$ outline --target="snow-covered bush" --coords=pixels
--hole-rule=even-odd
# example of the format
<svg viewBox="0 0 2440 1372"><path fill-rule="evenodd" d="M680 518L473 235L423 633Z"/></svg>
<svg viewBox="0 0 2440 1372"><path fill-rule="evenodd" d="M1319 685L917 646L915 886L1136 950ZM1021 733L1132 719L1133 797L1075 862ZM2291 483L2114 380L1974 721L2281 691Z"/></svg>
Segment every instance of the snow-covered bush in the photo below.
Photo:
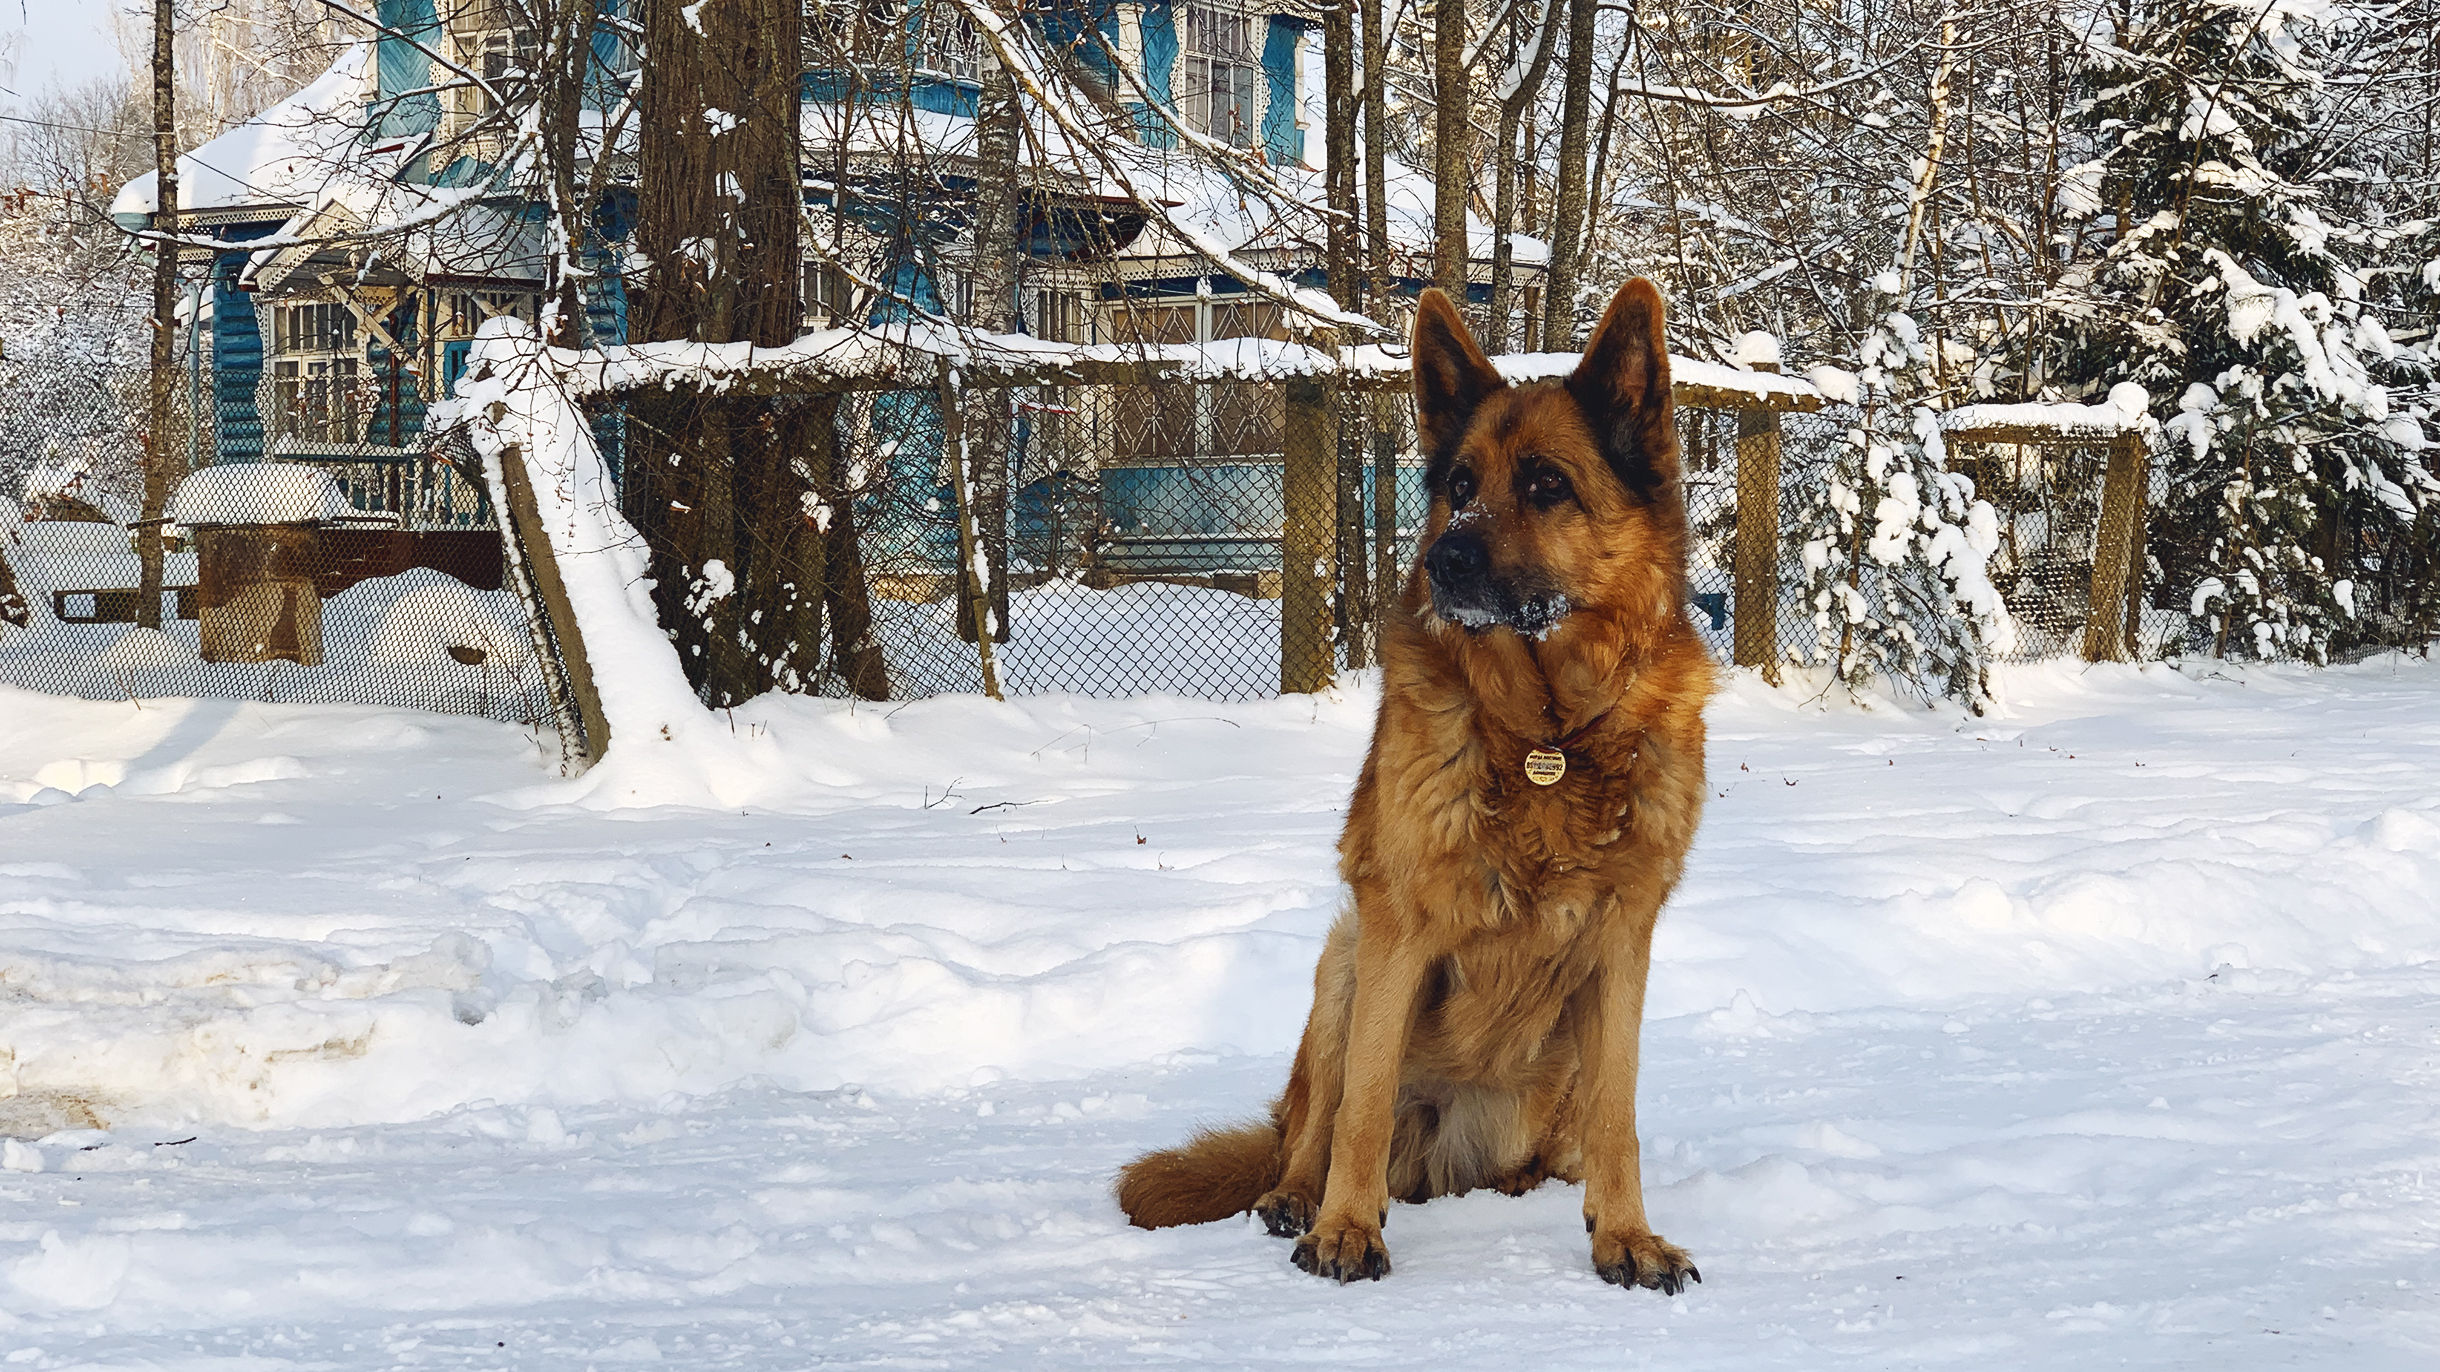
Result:
<svg viewBox="0 0 2440 1372"><path fill-rule="evenodd" d="M2000 544L1996 515L1965 474L1949 471L1936 412L1913 399L1926 393L1927 352L1914 319L1895 307L1896 273L1878 279L1879 321L1867 336L1857 373L1821 365L1810 377L1831 399L1849 407L1852 421L1832 450L1827 468L1798 496L1805 514L1790 526L1787 539L1803 570L1803 601L1812 613L1811 663L1828 666L1852 690L1878 676L1926 695L1949 695L1980 711L1993 700L1988 663L2015 645L2015 625L1988 574L1989 560Z"/></svg>

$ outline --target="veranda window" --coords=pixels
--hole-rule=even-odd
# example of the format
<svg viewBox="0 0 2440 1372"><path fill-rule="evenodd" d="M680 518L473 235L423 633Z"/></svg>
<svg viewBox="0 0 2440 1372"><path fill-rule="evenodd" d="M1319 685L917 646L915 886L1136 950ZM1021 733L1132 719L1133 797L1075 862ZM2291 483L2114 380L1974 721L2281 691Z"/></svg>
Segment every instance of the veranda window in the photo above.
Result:
<svg viewBox="0 0 2440 1372"><path fill-rule="evenodd" d="M343 303L282 305L274 308L274 392L285 435L307 442L349 444L361 440L360 360L355 316Z"/></svg>

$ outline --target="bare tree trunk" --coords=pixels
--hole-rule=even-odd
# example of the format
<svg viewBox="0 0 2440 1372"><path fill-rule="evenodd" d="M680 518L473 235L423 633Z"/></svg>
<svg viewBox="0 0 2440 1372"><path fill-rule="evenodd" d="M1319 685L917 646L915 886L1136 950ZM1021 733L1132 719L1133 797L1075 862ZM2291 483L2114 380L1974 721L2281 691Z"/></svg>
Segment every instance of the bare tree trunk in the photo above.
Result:
<svg viewBox="0 0 2440 1372"><path fill-rule="evenodd" d="M785 344L800 322L798 133L801 7L792 0L724 0L704 6L649 0L644 25L654 65L641 95L638 244L651 269L636 312L642 339ZM630 502L654 549L655 596L691 678L711 705L731 704L800 678L819 639L819 597L806 570L805 474L794 450L804 436L772 400L655 392L632 405L630 470L639 486Z"/></svg>
<svg viewBox="0 0 2440 1372"><path fill-rule="evenodd" d="M977 213L972 231L974 284L973 328L987 332L1015 332L1018 328L1018 244L1020 111L1014 79L993 53L984 60L977 114ZM1009 642L1008 477L1013 455L1012 393L1004 387L964 391L967 468L961 488L971 493L975 548L981 553L983 597L994 643ZM972 643L978 637L968 600L961 596L958 625L961 637Z"/></svg>
<svg viewBox="0 0 2440 1372"><path fill-rule="evenodd" d="M1323 12L1327 197L1330 214L1327 229L1327 274L1332 292L1343 308L1361 313L1366 295L1358 258L1359 219L1354 36L1352 0L1339 0ZM1363 496L1364 453L1343 443L1335 454L1338 494L1338 580L1334 613L1350 669L1364 667L1368 659L1367 627L1372 623L1372 593ZM1344 405L1342 392L1332 397L1333 405Z"/></svg>
<svg viewBox="0 0 2440 1372"><path fill-rule="evenodd" d="M1383 309L1390 297L1391 260L1387 228L1386 149L1389 140L1386 111L1387 40L1382 0L1360 0L1363 32L1363 138L1365 235L1369 301ZM1403 408L1389 401L1383 392L1368 397L1374 496L1373 581L1376 589L1375 627L1386 625L1388 609L1396 597L1397 443L1392 420Z"/></svg>
<svg viewBox="0 0 2440 1372"><path fill-rule="evenodd" d="M1389 294L1390 263L1388 238L1385 152L1388 140L1385 95L1387 49L1382 0L1361 0L1361 22L1363 29L1363 95L1362 100L1365 233L1369 299L1383 301Z"/></svg>
<svg viewBox="0 0 2440 1372"><path fill-rule="evenodd" d="M1561 351L1573 344L1580 261L1589 197L1587 154L1590 86L1598 0L1569 0L1569 41L1563 80L1562 123L1556 213L1552 232L1550 269L1546 284L1541 348Z"/></svg>
<svg viewBox="0 0 2440 1372"><path fill-rule="evenodd" d="M1464 61L1466 0L1435 0L1435 92L1436 106L1434 176L1434 281L1463 307L1468 276L1466 213L1470 183L1469 149L1470 113L1469 83ZM1595 0L1579 0L1589 8Z"/></svg>
<svg viewBox="0 0 2440 1372"><path fill-rule="evenodd" d="M164 582L164 551L161 526L172 490L173 461L182 470L183 459L174 459L173 388L176 368L175 319L178 290L178 248L166 237L155 240L149 366L148 424L143 473L143 504L136 542L140 565L137 619L139 627L161 629ZM155 0L153 23L152 94L157 206L152 225L157 232L174 236L179 224L174 64L174 8L172 0Z"/></svg>
<svg viewBox="0 0 2440 1372"><path fill-rule="evenodd" d="M1543 0L1544 10L1524 40L1533 45L1524 70L1514 73L1516 84L1502 92L1495 154L1496 177L1491 298L1487 335L1492 353L1509 352L1516 346L1510 318L1513 307L1514 279L1512 235L1516 227L1520 153L1517 144L1520 123L1545 77L1555 48L1553 31L1561 0ZM1514 22L1523 25L1526 16L1520 8Z"/></svg>
<svg viewBox="0 0 2440 1372"><path fill-rule="evenodd" d="M1330 288L1342 308L1360 312L1366 295L1357 264L1356 232L1359 220L1353 24L1348 6L1354 0L1342 0L1324 11L1322 25L1324 66L1326 195L1330 215L1326 233L1326 267Z"/></svg>
<svg viewBox="0 0 2440 1372"><path fill-rule="evenodd" d="M598 0L558 0L549 10L538 102L549 191L557 241L550 266L552 306L545 337L557 347L586 346L583 252L591 233L590 208L575 184L581 124L592 53L591 43L598 16Z"/></svg>

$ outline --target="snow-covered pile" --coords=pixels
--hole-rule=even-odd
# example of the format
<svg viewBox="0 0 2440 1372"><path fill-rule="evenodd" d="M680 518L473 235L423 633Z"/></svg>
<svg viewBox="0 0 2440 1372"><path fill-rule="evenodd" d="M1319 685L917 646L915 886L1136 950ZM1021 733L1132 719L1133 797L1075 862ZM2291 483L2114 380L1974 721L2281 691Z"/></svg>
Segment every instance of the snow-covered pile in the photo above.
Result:
<svg viewBox="0 0 2440 1372"><path fill-rule="evenodd" d="M179 485L170 504L171 519L182 525L308 523L354 513L336 481L323 469L310 465L267 462L229 464L203 468L188 475Z"/></svg>
<svg viewBox="0 0 2440 1372"><path fill-rule="evenodd" d="M1189 1050L1282 1051L1298 1025L1314 941L1338 899L1328 853L1370 720L1370 698L1351 693L1256 702L948 699L891 707L775 697L712 719L722 756L703 772L607 767L573 784L541 781L529 739L472 721L215 702L71 703L12 693L0 801L57 808L11 817L12 853L49 855L16 875L21 926L1 979L47 1010L8 1023L20 1089L92 1097L113 1118L270 1124L405 1119L479 1099L573 1104L717 1089L757 1075L806 1090L871 1079L941 1090L982 1070L1054 1079ZM1714 811L1663 939L1652 1009L1661 1018L1726 1006L1741 993L1772 1009L1822 1011L2130 985L2233 965L2304 970L2409 965L2434 953L2429 890L2440 889L2440 808L2410 757L2440 762L2440 725L2394 713L2440 702L2440 675L2418 665L2405 675L2257 676L2249 686L2193 683L2165 671L2022 674L2028 720L1959 726L1914 715L1816 715L1770 693L1733 696L1716 710ZM2304 760L2291 711L2326 707L2360 736L2373 717L2355 698L2377 700L2385 743L2310 741L2378 762L2362 772ZM654 810L647 829L592 817L599 806L698 805L707 772L728 792L712 809ZM156 795L179 816L228 815L180 838L152 831ZM132 843L144 885L109 895L126 862L79 859Z"/></svg>

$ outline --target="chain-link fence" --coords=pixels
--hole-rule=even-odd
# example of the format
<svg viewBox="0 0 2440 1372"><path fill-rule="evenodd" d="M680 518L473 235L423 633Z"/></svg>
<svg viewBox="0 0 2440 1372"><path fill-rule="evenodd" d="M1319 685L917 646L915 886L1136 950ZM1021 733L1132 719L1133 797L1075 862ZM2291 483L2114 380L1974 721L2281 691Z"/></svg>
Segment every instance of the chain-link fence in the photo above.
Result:
<svg viewBox="0 0 2440 1372"><path fill-rule="evenodd" d="M1407 388L1393 375L1320 385L1288 375L1023 386L845 389L712 404L682 396L612 398L596 421L631 521L647 536L661 615L709 703L730 703L768 689L901 700L984 688L984 645L1002 692L1253 698L1375 661L1380 620L1411 565L1426 501ZM147 397L99 368L5 362L0 376L0 681L93 698L186 695L410 705L559 728L565 711L556 652L470 452L456 441L366 442L354 433L288 442L270 462L214 465L210 423L188 418L189 387L176 388L171 496L158 524L142 517ZM1821 647L1794 531L1818 508L1857 417L1839 406L1785 413L1681 404L1696 629L1723 662L1804 663ZM2072 656L2085 646L2108 448L2104 443L1955 444L1950 459L1998 514L2000 543L1989 570L2018 624L2017 661ZM2162 529L2139 525L2126 601L2128 646L2138 658L2194 651L2189 556ZM1743 520L1753 500L1776 500L1776 521Z"/></svg>
<svg viewBox="0 0 2440 1372"><path fill-rule="evenodd" d="M97 700L176 696L403 705L557 728L547 673L558 669L508 569L497 521L470 449L445 443L400 447L342 444L279 461L213 464L210 417L191 408L203 386L173 388L165 509L144 517L149 401L137 376L64 362L0 362L0 682Z"/></svg>

